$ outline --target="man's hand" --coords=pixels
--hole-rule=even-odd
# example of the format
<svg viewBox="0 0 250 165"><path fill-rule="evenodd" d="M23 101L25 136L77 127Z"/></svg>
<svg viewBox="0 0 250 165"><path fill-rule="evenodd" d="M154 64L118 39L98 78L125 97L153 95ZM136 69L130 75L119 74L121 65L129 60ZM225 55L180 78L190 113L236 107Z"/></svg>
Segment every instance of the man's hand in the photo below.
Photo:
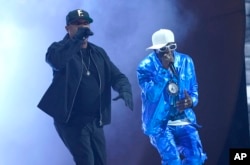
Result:
<svg viewBox="0 0 250 165"><path fill-rule="evenodd" d="M130 93L126 92L121 92L118 96L112 99L114 101L118 100L119 99L123 99L125 101L125 105L130 108L130 110L134 111L133 110L133 102L132 95Z"/></svg>
<svg viewBox="0 0 250 165"><path fill-rule="evenodd" d="M179 110L181 112L188 108L192 107L193 105L192 99L189 94L188 94L186 90L184 90L184 95L185 95L184 99L182 99L176 102L176 106L177 110Z"/></svg>
<svg viewBox="0 0 250 165"><path fill-rule="evenodd" d="M93 32L87 27L79 27L75 35L74 34L74 39L83 40L84 40L90 36L91 35L93 35Z"/></svg>

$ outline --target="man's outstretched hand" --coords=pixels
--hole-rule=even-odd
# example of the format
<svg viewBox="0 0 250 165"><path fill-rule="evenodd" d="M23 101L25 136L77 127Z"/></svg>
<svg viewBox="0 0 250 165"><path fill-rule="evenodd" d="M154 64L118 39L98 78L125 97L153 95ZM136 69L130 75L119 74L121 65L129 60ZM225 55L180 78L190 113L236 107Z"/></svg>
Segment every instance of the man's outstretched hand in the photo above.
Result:
<svg viewBox="0 0 250 165"><path fill-rule="evenodd" d="M130 108L131 111L133 111L133 99L131 94L127 92L121 92L118 96L112 99L114 101L118 100L119 99L123 99L125 103L126 106Z"/></svg>

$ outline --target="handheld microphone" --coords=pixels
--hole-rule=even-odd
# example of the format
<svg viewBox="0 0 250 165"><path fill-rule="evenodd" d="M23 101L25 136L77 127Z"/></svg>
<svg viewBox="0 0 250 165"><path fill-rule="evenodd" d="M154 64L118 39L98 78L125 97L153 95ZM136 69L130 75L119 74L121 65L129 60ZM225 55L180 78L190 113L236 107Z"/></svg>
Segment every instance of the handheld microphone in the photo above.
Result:
<svg viewBox="0 0 250 165"><path fill-rule="evenodd" d="M90 36L93 36L95 34L89 29L88 29L82 39L84 40Z"/></svg>
<svg viewBox="0 0 250 165"><path fill-rule="evenodd" d="M91 28L85 27L79 27L75 35L74 36L75 38L80 40L84 40L90 36L94 35L94 33L89 29Z"/></svg>
<svg viewBox="0 0 250 165"><path fill-rule="evenodd" d="M90 29L87 33L87 36L93 36L94 34Z"/></svg>
<svg viewBox="0 0 250 165"><path fill-rule="evenodd" d="M174 62L170 62L169 65L170 69L174 76L178 79L178 75L173 63Z"/></svg>

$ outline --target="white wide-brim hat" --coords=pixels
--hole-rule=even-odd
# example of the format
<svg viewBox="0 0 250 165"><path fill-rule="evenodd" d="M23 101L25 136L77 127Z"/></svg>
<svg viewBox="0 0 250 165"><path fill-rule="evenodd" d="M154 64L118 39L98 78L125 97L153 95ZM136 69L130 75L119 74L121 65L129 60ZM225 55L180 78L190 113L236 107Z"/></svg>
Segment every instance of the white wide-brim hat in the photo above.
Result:
<svg viewBox="0 0 250 165"><path fill-rule="evenodd" d="M172 31L168 29L161 29L153 33L152 38L152 44L154 44L146 49L159 49L167 45L168 43L175 42L174 35Z"/></svg>

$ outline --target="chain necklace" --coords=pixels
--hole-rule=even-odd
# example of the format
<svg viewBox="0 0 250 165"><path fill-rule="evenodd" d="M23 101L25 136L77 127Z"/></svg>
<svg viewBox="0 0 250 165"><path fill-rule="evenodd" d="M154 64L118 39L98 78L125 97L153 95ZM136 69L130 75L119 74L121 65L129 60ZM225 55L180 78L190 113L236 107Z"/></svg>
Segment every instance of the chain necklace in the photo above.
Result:
<svg viewBox="0 0 250 165"><path fill-rule="evenodd" d="M91 74L89 69L90 67L90 57L89 55L88 62L88 68L86 65L83 59L83 55L81 50L80 53L81 51L81 57L82 63L86 70L86 75L89 76L91 75L89 74Z"/></svg>

